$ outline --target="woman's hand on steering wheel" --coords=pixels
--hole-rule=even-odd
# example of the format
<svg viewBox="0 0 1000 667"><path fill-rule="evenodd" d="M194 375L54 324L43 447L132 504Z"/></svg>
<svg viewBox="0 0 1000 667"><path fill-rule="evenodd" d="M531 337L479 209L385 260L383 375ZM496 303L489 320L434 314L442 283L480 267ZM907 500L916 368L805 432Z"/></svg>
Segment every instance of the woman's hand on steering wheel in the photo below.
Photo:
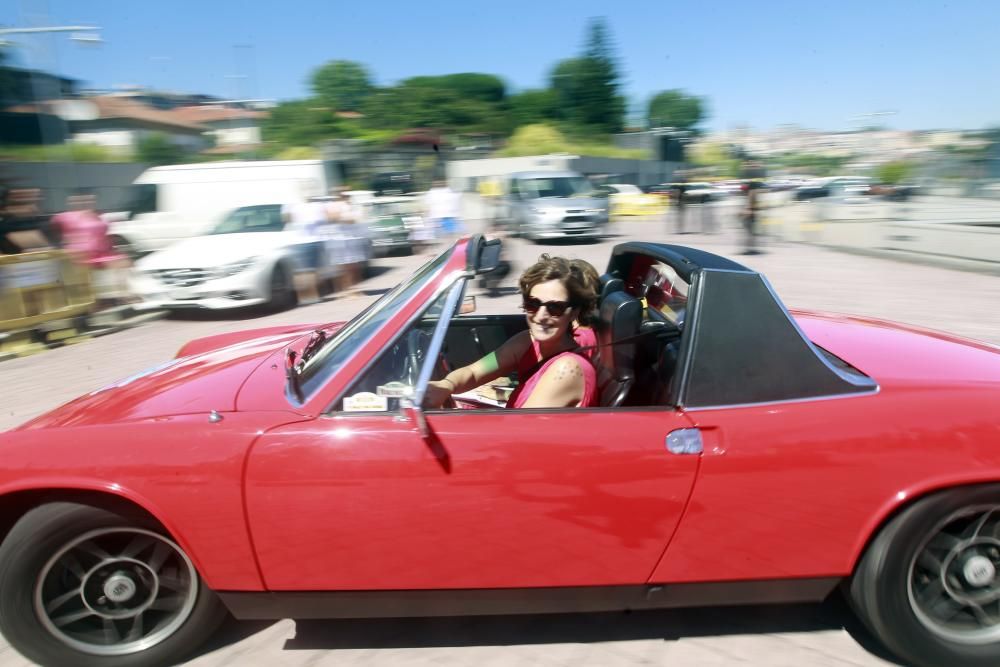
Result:
<svg viewBox="0 0 1000 667"><path fill-rule="evenodd" d="M449 380L433 380L428 383L424 396L424 406L428 408L440 408L446 406L446 404L451 403L451 396L455 386Z"/></svg>

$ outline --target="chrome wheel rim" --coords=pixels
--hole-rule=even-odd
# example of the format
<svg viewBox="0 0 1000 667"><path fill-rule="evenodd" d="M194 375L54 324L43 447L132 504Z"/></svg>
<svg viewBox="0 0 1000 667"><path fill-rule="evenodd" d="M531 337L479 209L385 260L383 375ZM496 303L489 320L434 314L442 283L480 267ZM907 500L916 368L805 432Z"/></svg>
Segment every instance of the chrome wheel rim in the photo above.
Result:
<svg viewBox="0 0 1000 667"><path fill-rule="evenodd" d="M84 653L106 656L131 654L148 649L170 637L190 616L198 595L198 579L196 571L187 555L172 540L151 531L133 528L113 528L91 531L64 545L43 567L35 586L34 601L35 612L45 628L61 642Z"/></svg>
<svg viewBox="0 0 1000 667"><path fill-rule="evenodd" d="M920 546L910 564L908 576L908 596L911 607L918 620L929 630L943 639L962 644L977 645L1000 641L1000 527L1000 504L967 508L951 515L937 526Z"/></svg>

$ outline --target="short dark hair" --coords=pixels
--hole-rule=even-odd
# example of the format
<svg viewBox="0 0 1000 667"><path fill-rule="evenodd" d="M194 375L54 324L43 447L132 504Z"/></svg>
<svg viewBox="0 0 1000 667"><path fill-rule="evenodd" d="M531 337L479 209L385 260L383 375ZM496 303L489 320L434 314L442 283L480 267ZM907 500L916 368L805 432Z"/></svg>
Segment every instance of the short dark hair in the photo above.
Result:
<svg viewBox="0 0 1000 667"><path fill-rule="evenodd" d="M524 271L519 280L519 287L523 296L529 296L532 288L541 283L558 279L568 291L570 304L578 310L577 319L582 323L589 321L593 315L597 299L597 270L585 260L574 260L542 254L536 263Z"/></svg>

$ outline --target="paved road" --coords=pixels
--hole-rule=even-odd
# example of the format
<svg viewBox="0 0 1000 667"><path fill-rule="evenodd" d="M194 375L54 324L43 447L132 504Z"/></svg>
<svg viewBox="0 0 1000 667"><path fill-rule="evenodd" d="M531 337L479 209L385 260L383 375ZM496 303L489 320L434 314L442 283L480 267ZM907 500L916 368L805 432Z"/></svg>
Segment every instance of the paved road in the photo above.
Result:
<svg viewBox="0 0 1000 667"><path fill-rule="evenodd" d="M291 620L268 624L236 624L220 634L215 644L189 664L206 667L228 665L574 665L628 666L647 665L768 665L873 666L890 664L864 646L868 643L841 605L833 604L761 608L494 618L339 621L295 625ZM1000 278L840 253L814 246L771 241L760 256L740 256L741 236L727 216L716 234L669 235L662 220L633 220L614 223L611 238L597 244L535 246L519 240L510 242L510 257L522 269L542 251L586 258L603 269L612 244L629 239L664 241L705 248L731 257L765 273L789 307L855 313L902 321L1000 344ZM78 395L171 357L183 342L198 336L276 323L328 321L350 317L427 258L413 257L380 261L378 274L363 285L369 294L355 299L339 299L279 314L170 319L65 348L0 364L0 429L6 429ZM479 312L514 312L516 295L495 298L479 297ZM29 664L0 640L0 667L11 667Z"/></svg>

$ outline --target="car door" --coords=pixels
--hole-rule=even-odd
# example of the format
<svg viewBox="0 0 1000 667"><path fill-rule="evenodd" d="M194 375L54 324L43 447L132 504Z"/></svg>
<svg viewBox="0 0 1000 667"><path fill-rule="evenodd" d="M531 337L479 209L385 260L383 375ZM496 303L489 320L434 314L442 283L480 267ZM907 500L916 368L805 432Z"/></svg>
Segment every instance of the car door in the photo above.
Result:
<svg viewBox="0 0 1000 667"><path fill-rule="evenodd" d="M670 453L665 443L669 432L691 426L682 414L662 410L594 409L497 411L456 410L427 414L430 436L425 440L409 421L396 414L339 413L304 424L281 427L262 436L255 446L247 468L247 511L264 581L270 590L346 590L531 587L635 584L647 581L677 525L688 498L700 456Z"/></svg>
<svg viewBox="0 0 1000 667"><path fill-rule="evenodd" d="M248 518L265 584L271 590L354 590L498 588L638 584L648 580L671 537L689 498L701 453L668 448L668 438L693 426L684 414L667 408L427 410L425 433L416 415L397 409L410 387L391 378L408 378L411 359L435 359L434 343L411 345L430 338L425 330L444 312L433 307L366 369L327 415L306 423L277 428L261 435L248 459L245 482Z"/></svg>

